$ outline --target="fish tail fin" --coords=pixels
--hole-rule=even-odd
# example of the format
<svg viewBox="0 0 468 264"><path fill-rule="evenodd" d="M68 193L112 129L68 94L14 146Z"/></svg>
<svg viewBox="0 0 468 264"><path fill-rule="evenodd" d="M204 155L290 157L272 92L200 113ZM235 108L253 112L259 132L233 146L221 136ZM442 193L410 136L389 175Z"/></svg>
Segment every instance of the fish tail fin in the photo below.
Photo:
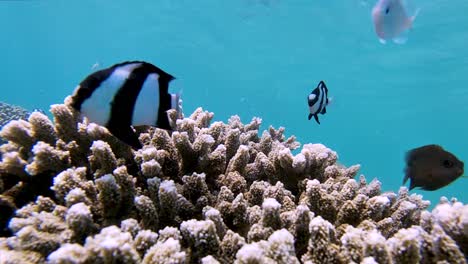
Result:
<svg viewBox="0 0 468 264"><path fill-rule="evenodd" d="M411 18L412 21L414 21L418 15L421 9L422 8L417 8L415 11L415 12Z"/></svg>
<svg viewBox="0 0 468 264"><path fill-rule="evenodd" d="M183 89L182 89L177 93L178 99L177 111L182 115L183 115L183 98L182 100L183 93Z"/></svg>
<svg viewBox="0 0 468 264"><path fill-rule="evenodd" d="M331 104L333 104L331 103L335 100L334 99L333 97L329 97L328 99L327 97L327 106Z"/></svg>
<svg viewBox="0 0 468 264"><path fill-rule="evenodd" d="M413 24L421 9L422 8L417 8L414 13L407 21L407 27L408 29L412 29Z"/></svg>
<svg viewBox="0 0 468 264"><path fill-rule="evenodd" d="M183 104L182 96L183 92L183 89L180 90L180 91L175 94L171 94L171 108L176 110L178 113L182 114L183 110L182 104Z"/></svg>

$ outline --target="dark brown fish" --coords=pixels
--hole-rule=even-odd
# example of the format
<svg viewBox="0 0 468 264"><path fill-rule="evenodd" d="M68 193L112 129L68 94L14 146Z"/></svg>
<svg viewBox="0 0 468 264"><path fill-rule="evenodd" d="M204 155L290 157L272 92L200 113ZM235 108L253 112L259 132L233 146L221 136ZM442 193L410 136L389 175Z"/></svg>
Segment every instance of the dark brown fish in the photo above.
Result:
<svg viewBox="0 0 468 264"><path fill-rule="evenodd" d="M458 178L464 173L464 163L451 153L446 151L440 145L428 145L410 150L406 155L406 161L405 176L403 182L404 185L409 178L410 180L410 190L416 187L420 187L422 189L431 191L436 190L445 186L456 180Z"/></svg>

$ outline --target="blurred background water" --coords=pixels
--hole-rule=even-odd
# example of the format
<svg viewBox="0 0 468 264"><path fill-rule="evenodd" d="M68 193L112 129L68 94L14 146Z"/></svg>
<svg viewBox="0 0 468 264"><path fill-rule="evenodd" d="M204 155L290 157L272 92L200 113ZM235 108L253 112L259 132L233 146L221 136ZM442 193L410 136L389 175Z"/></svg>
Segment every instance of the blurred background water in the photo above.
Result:
<svg viewBox="0 0 468 264"><path fill-rule="evenodd" d="M215 120L226 121L232 115L238 114L245 123L255 116L262 117L265 129L269 125L286 127L287 135L295 135L301 143L322 143L338 152L341 162L347 166L359 163L368 181L376 177L380 180L384 191L397 191L402 183L405 151L426 144L439 144L468 163L467 119L468 113L468 15L468 0L413 1L413 5L422 8L405 45L380 44L374 32L370 14L374 1L344 0L313 1L309 0L232 0L228 1L210 0L101 1L13 0L0 2L0 79L0 100L30 109L41 108L48 111L50 104L60 103L91 70L97 62L102 69L120 61L137 59L152 62L178 78L172 91L183 88L184 109L186 116L199 106L215 113ZM306 97L321 79L325 81L334 100L325 116L320 116L322 125L307 120L308 111ZM435 205L441 196L456 197L466 204L468 195L464 190L468 179L460 178L454 183L435 192L411 191L422 194Z"/></svg>

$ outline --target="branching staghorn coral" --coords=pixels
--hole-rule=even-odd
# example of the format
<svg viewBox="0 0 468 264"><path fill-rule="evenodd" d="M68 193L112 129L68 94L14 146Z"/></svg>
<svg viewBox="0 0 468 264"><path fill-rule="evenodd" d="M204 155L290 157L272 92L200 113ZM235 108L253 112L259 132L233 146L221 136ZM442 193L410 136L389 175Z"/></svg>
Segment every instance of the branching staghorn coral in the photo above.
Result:
<svg viewBox="0 0 468 264"><path fill-rule="evenodd" d="M75 263L110 262L139 263L404 263L465 263L468 242L468 207L456 201L443 200L432 212L425 211L430 204L403 187L396 193L382 193L379 180L367 182L364 176L355 179L360 165L345 167L337 163L338 154L321 144L306 144L293 154L300 145L293 137L285 138L283 127L277 130L272 127L260 134L261 119L255 118L248 124L243 124L237 115L224 122L211 122L214 114L198 108L188 118L178 118L174 112L168 112L175 131L167 131L155 128L138 128L143 148L135 151L117 140L102 127L89 123L66 105L52 105L54 122L37 112L26 121L12 121L0 132L9 141L0 147L2 158L0 165L0 208L5 231L0 239L0 255L24 262Z"/></svg>

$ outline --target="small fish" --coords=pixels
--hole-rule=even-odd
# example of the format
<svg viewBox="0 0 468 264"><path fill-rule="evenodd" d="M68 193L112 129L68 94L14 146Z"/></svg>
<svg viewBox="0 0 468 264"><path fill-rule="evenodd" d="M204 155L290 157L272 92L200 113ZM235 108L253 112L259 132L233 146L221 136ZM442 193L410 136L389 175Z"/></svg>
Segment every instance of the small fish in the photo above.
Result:
<svg viewBox="0 0 468 264"><path fill-rule="evenodd" d="M387 40L392 40L398 44L403 44L407 41L407 37L403 34L408 30L411 29L420 9L417 9L412 16L408 16L408 9L402 0L379 0L373 8L372 11L372 15L375 31L381 43L385 44Z"/></svg>
<svg viewBox="0 0 468 264"><path fill-rule="evenodd" d="M458 179L464 172L464 163L451 153L446 151L440 145L428 145L410 150L406 155L406 163L405 174L403 182L404 185L409 178L410 180L410 190L416 187L419 187L424 190L432 191L443 187Z"/></svg>
<svg viewBox="0 0 468 264"><path fill-rule="evenodd" d="M143 61L126 61L95 72L86 77L76 88L71 98L71 106L94 123L105 126L112 134L135 149L140 149L142 146L132 126L148 125L171 130L166 110L175 109L180 113L181 109L180 94L168 94L169 84L175 78L154 65Z"/></svg>
<svg viewBox="0 0 468 264"><path fill-rule="evenodd" d="M325 114L326 112L326 106L330 103L331 99L331 97L329 101L328 94L328 89L324 82L320 81L317 87L309 94L308 98L308 102L309 110L310 112L308 116L308 120L310 120L313 116L314 118L319 125L321 123L320 122L318 118L318 114Z"/></svg>

